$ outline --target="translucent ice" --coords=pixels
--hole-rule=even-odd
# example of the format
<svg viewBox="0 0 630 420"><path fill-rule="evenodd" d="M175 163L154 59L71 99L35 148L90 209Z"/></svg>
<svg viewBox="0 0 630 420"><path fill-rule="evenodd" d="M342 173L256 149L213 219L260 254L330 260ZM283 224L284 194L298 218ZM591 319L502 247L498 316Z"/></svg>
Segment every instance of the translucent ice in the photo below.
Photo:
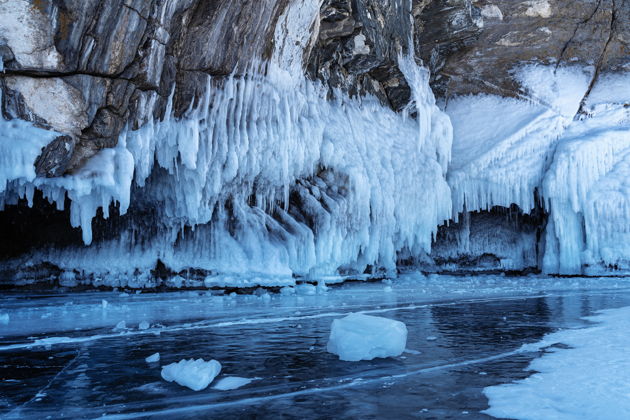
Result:
<svg viewBox="0 0 630 420"><path fill-rule="evenodd" d="M162 367L161 375L163 379L169 382L175 382L182 386L185 386L195 391L199 391L204 389L211 383L221 370L221 364L215 360L211 360L207 362L203 359L184 359L176 363L173 363Z"/></svg>
<svg viewBox="0 0 630 420"><path fill-rule="evenodd" d="M145 358L145 361L148 363L154 363L159 361L160 359L160 353L158 352L159 353L155 353Z"/></svg>
<svg viewBox="0 0 630 420"><path fill-rule="evenodd" d="M224 377L217 382L213 389L225 391L226 390L231 390L239 388L250 383L253 379L249 378L239 377Z"/></svg>
<svg viewBox="0 0 630 420"><path fill-rule="evenodd" d="M341 360L348 361L371 360L377 357L385 358L399 356L405 349L407 337L407 329L404 323L386 318L354 313L343 318L334 320L332 325L327 348L328 352L338 355Z"/></svg>

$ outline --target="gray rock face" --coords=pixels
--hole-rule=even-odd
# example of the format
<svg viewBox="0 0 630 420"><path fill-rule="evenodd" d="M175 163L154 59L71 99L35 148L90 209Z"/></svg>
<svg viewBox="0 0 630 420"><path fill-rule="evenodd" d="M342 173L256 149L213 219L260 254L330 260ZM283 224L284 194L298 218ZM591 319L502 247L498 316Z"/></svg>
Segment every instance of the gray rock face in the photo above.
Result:
<svg viewBox="0 0 630 420"><path fill-rule="evenodd" d="M340 88L352 95L372 94L398 111L409 102L409 87L398 67L397 60L399 53L409 50L414 23L412 19L413 8L410 0L389 0L385 1L365 0L325 0L322 6L319 37L316 45L310 56L308 70L310 76L327 82L331 87Z"/></svg>
<svg viewBox="0 0 630 420"><path fill-rule="evenodd" d="M117 0L105 2L98 0L60 0L52 2L41 2L33 0L11 0L0 5L0 55L3 61L4 72L0 76L3 114L9 118L21 118L72 137L76 146L66 170L71 172L102 148L114 146L123 127L129 124L133 130L152 118L162 116L168 96L175 90L175 112L178 116L204 91L208 75L221 76L247 67L254 61L264 59L270 53L275 24L288 0L271 0L238 2L226 1L210 2L195 0ZM45 160L49 160L55 148L48 148ZM52 160L66 160L66 156L59 156ZM14 27L23 22L19 31Z"/></svg>
<svg viewBox="0 0 630 420"><path fill-rule="evenodd" d="M75 139L70 136L64 135L56 138L44 148L41 154L35 162L35 169L37 176L54 177L62 176L65 172L69 164L74 151L75 143Z"/></svg>
<svg viewBox="0 0 630 420"><path fill-rule="evenodd" d="M270 57L276 23L291 0L222 1L181 0L58 0L50 2L31 0L11 0L0 4L0 53L5 71L0 74L3 114L9 118L23 118L72 137L76 146L65 170L73 171L100 149L113 146L125 124L135 130L151 118L162 117L168 96L174 92L174 113L179 116L204 92L209 74L218 79L234 71L241 72ZM397 111L408 103L410 91L397 65L398 54L413 45L415 52L433 71L432 85L438 96L447 97L460 94L491 93L514 97L521 94L509 71L517 64L532 62L560 65L585 64L593 66L594 82L601 72L628 70L630 46L630 1L626 0L322 0L319 25L308 29L317 39L311 51L305 51L305 73L352 95L372 94Z"/></svg>
<svg viewBox="0 0 630 420"><path fill-rule="evenodd" d="M453 95L475 93L491 93L503 96L516 96L520 94L519 87L512 78L510 72L516 65L528 63L541 63L559 66L579 64L594 66L594 82L600 72L627 70L630 63L628 56L630 2L623 0L589 0L567 1L533 0L522 1L502 0L442 0L429 3L418 18L421 29L415 33L415 43L417 54L429 65L433 75L433 87L438 95L447 97Z"/></svg>

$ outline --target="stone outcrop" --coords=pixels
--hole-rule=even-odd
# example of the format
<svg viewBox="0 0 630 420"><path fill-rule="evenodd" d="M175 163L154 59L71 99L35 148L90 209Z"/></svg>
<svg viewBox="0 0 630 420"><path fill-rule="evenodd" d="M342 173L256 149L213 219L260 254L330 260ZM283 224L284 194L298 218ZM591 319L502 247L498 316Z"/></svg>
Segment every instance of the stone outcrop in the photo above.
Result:
<svg viewBox="0 0 630 420"><path fill-rule="evenodd" d="M517 64L538 63L562 66L579 64L593 66L593 80L602 72L627 71L630 64L627 57L630 50L630 2L623 0L589 0L567 1L535 0L516 1L504 0L445 0L429 2L417 19L419 30L415 34L415 45L417 53L432 70L432 84L437 95L444 97L474 93L489 93L505 96L517 96L522 94L511 75L511 71Z"/></svg>
<svg viewBox="0 0 630 420"><path fill-rule="evenodd" d="M0 77L3 115L7 118L23 118L70 137L73 146L70 155L52 143L44 154L57 163L38 167L49 177L78 168L99 149L115 146L119 134L126 125L135 130L149 119L162 117L169 94L174 93L174 113L180 116L205 89L208 74L219 78L235 71L240 72L270 57L277 20L291 0L224 1L174 0L80 0L60 0L49 2L30 0L10 0L0 4L0 53L4 70ZM441 97L473 93L490 93L515 97L523 94L509 72L516 64L533 62L560 65L584 64L593 66L593 81L601 72L627 70L630 38L630 2L626 0L584 0L574 1L526 0L322 0L319 24L309 29L316 42L305 54L304 70L309 76L354 95L372 94L397 111L408 103L410 91L397 65L398 54L412 43L417 57L431 68L434 91Z"/></svg>
<svg viewBox="0 0 630 420"><path fill-rule="evenodd" d="M0 53L3 63L0 85L3 93L2 110L5 118L23 118L72 138L73 153L56 156L55 170L46 172L46 176L58 176L60 167L71 172L102 148L114 146L122 129L127 125L134 130L150 119L162 116L169 94L174 93L175 114L180 115L205 88L207 75L222 76L239 69L244 69L254 61L264 59L269 53L277 19L286 6L287 0L271 0L240 2L210 2L194 0L117 0L105 2L98 0L64 0L49 2L30 0L13 0L0 4ZM59 149L55 142L43 154L50 157Z"/></svg>

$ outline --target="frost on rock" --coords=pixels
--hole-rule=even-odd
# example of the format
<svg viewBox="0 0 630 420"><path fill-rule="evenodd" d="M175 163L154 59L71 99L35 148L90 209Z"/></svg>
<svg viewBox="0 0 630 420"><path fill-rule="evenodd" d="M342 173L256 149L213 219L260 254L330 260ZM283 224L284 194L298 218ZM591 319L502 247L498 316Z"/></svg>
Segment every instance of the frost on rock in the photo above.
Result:
<svg viewBox="0 0 630 420"><path fill-rule="evenodd" d="M404 323L386 318L355 313L333 321L327 347L328 352L338 355L341 360L350 361L371 360L378 357L383 358L400 356L405 349L407 338L407 329Z"/></svg>
<svg viewBox="0 0 630 420"><path fill-rule="evenodd" d="M162 378L169 382L175 382L182 386L188 387L194 391L199 391L205 389L211 383L221 370L221 364L215 360L211 360L207 362L200 358L198 359L184 359L176 363L173 363L162 367L161 374Z"/></svg>

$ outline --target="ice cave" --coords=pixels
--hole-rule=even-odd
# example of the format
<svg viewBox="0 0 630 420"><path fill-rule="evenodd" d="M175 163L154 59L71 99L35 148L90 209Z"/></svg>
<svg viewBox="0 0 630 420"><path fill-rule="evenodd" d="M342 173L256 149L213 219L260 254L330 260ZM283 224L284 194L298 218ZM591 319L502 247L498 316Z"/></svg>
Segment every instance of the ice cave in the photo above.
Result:
<svg viewBox="0 0 630 420"><path fill-rule="evenodd" d="M107 418L474 419L629 419L630 355L630 78L630 0L0 0L0 419Z"/></svg>

